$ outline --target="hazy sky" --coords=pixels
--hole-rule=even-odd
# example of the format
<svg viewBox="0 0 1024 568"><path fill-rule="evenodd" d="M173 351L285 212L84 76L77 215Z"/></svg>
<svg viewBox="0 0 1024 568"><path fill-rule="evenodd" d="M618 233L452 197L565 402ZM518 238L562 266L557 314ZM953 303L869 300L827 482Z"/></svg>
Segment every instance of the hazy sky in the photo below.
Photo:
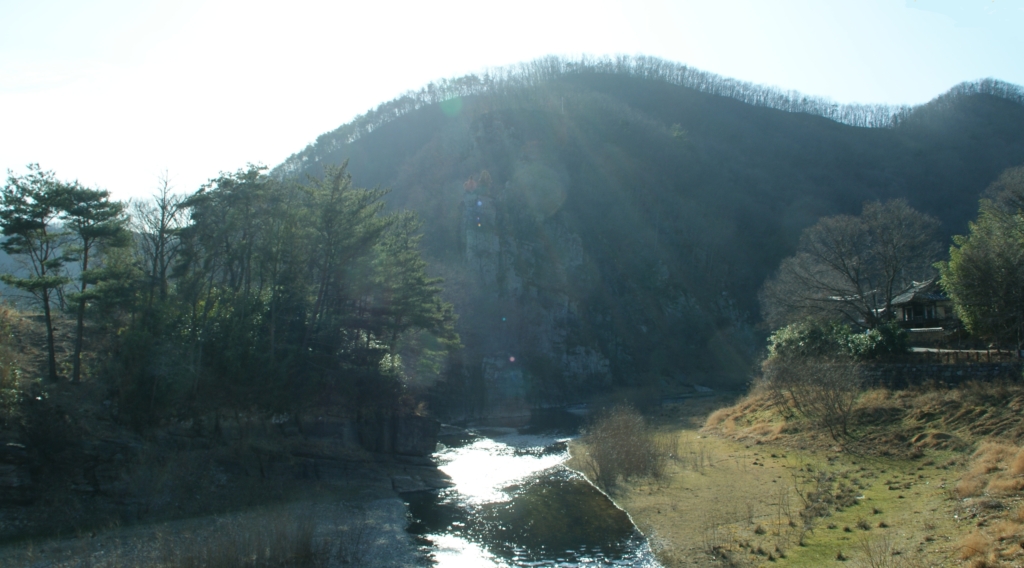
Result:
<svg viewBox="0 0 1024 568"><path fill-rule="evenodd" d="M649 54L727 76L848 102L921 104L962 81L990 77L1024 85L1024 0L823 0L561 1L275 2L212 0L0 0L0 171L24 172L25 163L38 162L61 177L112 190L119 199L150 194L161 172L168 171L176 190L189 192L220 171L232 171L250 162L274 166L324 133L384 101L429 82L548 55Z"/></svg>

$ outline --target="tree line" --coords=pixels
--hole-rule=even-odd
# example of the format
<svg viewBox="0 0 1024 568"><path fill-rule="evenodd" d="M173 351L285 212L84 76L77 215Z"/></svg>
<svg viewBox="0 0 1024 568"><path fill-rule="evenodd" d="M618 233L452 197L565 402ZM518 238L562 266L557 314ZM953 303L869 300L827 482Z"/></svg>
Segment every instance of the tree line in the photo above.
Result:
<svg viewBox="0 0 1024 568"><path fill-rule="evenodd" d="M31 164L23 176L9 172L0 207L3 249L23 264L23 271L3 276L3 281L31 295L43 314L48 336L47 377L56 381L62 373L54 350L53 310L66 309L76 316L75 346L70 381L88 376L109 379L119 396L121 409L136 426L147 427L172 414L199 414L227 409L237 412L295 416L324 407L347 412L392 410L415 403L410 396L417 385L429 384L442 374L448 355L459 346L452 307L440 300L440 280L429 277L419 251L419 222L411 212L384 212L386 190L355 188L343 164L306 183L285 182L269 177L261 165L219 175L192 194L175 194L166 178L151 199L127 203L112 201L108 192L57 179L55 173ZM104 361L87 372L81 361L85 338L93 348L108 353Z"/></svg>
<svg viewBox="0 0 1024 568"><path fill-rule="evenodd" d="M417 91L409 91L368 111L335 130L319 136L315 143L291 157L279 167L279 176L299 172L308 160L316 160L315 147L322 153L330 153L341 145L350 143L386 124L416 110L456 98L482 95L511 96L567 76L590 74L610 74L660 81L706 93L734 99L750 105L819 116L848 125L871 128L892 128L904 123L917 107L905 105L870 104L840 104L826 98L725 77L682 64L650 56L584 56L575 59L551 56L523 63L490 69L480 75L474 74L431 82ZM1004 81L988 78L959 84L937 99L936 104L948 105L965 96L985 94L1024 104L1024 88Z"/></svg>

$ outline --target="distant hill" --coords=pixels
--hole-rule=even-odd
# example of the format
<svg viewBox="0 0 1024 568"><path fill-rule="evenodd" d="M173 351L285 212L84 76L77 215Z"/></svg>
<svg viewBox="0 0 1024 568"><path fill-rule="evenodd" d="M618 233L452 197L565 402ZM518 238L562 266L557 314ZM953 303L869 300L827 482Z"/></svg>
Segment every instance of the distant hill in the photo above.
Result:
<svg viewBox="0 0 1024 568"><path fill-rule="evenodd" d="M649 57L572 61L550 58L489 74L441 82L389 102L320 139L273 170L278 177L320 176L325 165L347 161L356 185L391 187L390 205L417 210L425 224L423 249L459 312L464 351L457 385L472 405L515 409L508 401L547 402L574 399L578 393L614 385L738 384L746 379L763 340L755 292L783 257L793 253L800 231L824 215L859 212L862 201L900 197L941 220L946 236L963 232L976 213L978 196L1005 168L1024 164L1024 89L994 80L965 83L919 107L851 106L736 81Z"/></svg>

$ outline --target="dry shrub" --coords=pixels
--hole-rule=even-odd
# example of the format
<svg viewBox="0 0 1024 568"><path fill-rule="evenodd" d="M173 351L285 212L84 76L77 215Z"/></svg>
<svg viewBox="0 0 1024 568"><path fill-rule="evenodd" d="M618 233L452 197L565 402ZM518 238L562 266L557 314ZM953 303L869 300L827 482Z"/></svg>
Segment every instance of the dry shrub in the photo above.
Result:
<svg viewBox="0 0 1024 568"><path fill-rule="evenodd" d="M727 407L716 410L708 416L704 427L708 429L724 428L726 423L729 422L729 430L735 427L734 418L735 409L732 407Z"/></svg>
<svg viewBox="0 0 1024 568"><path fill-rule="evenodd" d="M905 555L899 549L896 541L890 534L886 533L880 536L872 538L865 535L859 539L861 552L863 553L863 560L860 565L870 568L909 568L921 565L918 559Z"/></svg>
<svg viewBox="0 0 1024 568"><path fill-rule="evenodd" d="M858 408L868 408L891 407L895 405L891 391L885 388L876 388L864 392L858 400L856 406Z"/></svg>
<svg viewBox="0 0 1024 568"><path fill-rule="evenodd" d="M682 450L682 440L680 432L663 432L653 436L655 447L657 452L660 456L677 459L681 456Z"/></svg>
<svg viewBox="0 0 1024 568"><path fill-rule="evenodd" d="M1010 516L1009 518L1014 521L1020 523L1024 523L1024 504L1021 504Z"/></svg>
<svg viewBox="0 0 1024 568"><path fill-rule="evenodd" d="M761 423L755 425L749 429L749 434L754 437L759 438L765 441L774 441L778 439L786 424L780 423L773 424L767 423Z"/></svg>
<svg viewBox="0 0 1024 568"><path fill-rule="evenodd" d="M968 497L980 495L986 486L986 482L984 478L980 476L972 476L968 475L961 479L957 484L955 488L955 493L958 498L962 499Z"/></svg>
<svg viewBox="0 0 1024 568"><path fill-rule="evenodd" d="M992 543L991 539L980 531L974 531L959 542L958 547L959 551L958 555L961 560L967 560L979 556L984 556L990 548Z"/></svg>
<svg viewBox="0 0 1024 568"><path fill-rule="evenodd" d="M972 456L972 472L978 471L984 469L984 473L990 473L996 470L1016 456L1018 452L1018 448L1008 444L997 442L983 442Z"/></svg>
<svg viewBox="0 0 1024 568"><path fill-rule="evenodd" d="M859 364L849 358L803 357L771 357L762 364L762 386L768 393L777 410L785 414L791 409L826 431L836 442L848 437L848 427L855 403L862 390L863 380Z"/></svg>
<svg viewBox="0 0 1024 568"><path fill-rule="evenodd" d="M163 561L158 564L183 568L266 568L286 566L305 567L327 566L334 552L330 543L315 538L316 522L308 516L278 514L224 522L216 531L183 540L179 539L162 551Z"/></svg>
<svg viewBox="0 0 1024 568"><path fill-rule="evenodd" d="M1020 475L1024 474L1024 449L1020 449L1010 465L1009 472L1014 475Z"/></svg>
<svg viewBox="0 0 1024 568"><path fill-rule="evenodd" d="M1010 520L1002 520L993 525L989 532L997 541L1004 541L1016 537L1021 533L1022 526L1018 523Z"/></svg>
<svg viewBox="0 0 1024 568"><path fill-rule="evenodd" d="M957 496L962 498L981 494L983 490L994 495L1005 495L1012 494L1024 489L1024 478L1018 477L1013 474L1017 462L1022 452L1019 448L1005 443L995 442L983 442L972 456L969 470L963 476L957 485L955 491Z"/></svg>
<svg viewBox="0 0 1024 568"><path fill-rule="evenodd" d="M713 462L711 450L704 441L693 442L688 441L677 446L678 450L677 457L679 462L683 467L702 474L709 467L713 467Z"/></svg>
<svg viewBox="0 0 1024 568"><path fill-rule="evenodd" d="M630 405L619 405L608 411L602 412L584 434L582 440L586 447L586 455L583 461L595 482L606 490L615 486L620 478L625 479L650 476L661 476L666 455L660 452L655 434L638 411Z"/></svg>
<svg viewBox="0 0 1024 568"><path fill-rule="evenodd" d="M1007 495L1015 493L1024 488L1024 479L1020 478L1008 477L1000 475L995 475L989 482L987 488L987 493L994 495Z"/></svg>

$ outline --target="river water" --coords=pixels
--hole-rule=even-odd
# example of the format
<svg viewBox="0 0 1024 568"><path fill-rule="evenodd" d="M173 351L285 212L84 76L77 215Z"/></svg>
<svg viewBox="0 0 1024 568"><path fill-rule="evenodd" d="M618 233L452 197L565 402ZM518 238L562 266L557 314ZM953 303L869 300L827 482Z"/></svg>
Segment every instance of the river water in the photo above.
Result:
<svg viewBox="0 0 1024 568"><path fill-rule="evenodd" d="M548 412L521 428L480 428L441 438L442 449L433 456L442 471L450 475L455 486L441 491L405 494L413 520L408 531L418 535L434 565L439 567L586 566L658 566L647 543L626 514L578 474L561 465L569 457L561 442L576 434L576 422L567 412L564 416Z"/></svg>

